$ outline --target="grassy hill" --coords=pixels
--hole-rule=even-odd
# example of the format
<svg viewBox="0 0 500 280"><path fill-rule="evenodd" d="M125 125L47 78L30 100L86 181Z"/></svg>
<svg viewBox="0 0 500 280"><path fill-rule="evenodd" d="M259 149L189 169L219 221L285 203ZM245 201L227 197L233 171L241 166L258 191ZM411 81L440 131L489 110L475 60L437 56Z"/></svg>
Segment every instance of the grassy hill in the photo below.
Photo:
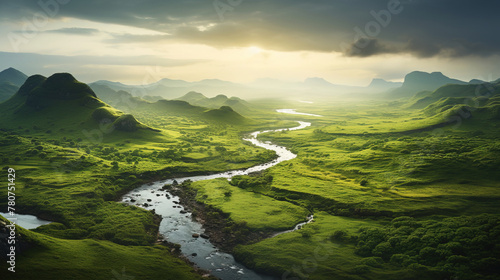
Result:
<svg viewBox="0 0 500 280"><path fill-rule="evenodd" d="M500 83L481 83L483 84L455 85L446 85L439 88L434 91L421 92L415 95L404 107L412 109L421 109L425 116L458 122L465 120L470 124L474 123L477 128L482 127L487 124L488 121L500 119Z"/></svg>
<svg viewBox="0 0 500 280"><path fill-rule="evenodd" d="M185 101L193 105L198 106L216 109L222 106L230 106L232 109L240 114L247 114L255 111L250 103L240 98L236 97L228 97L224 95L218 95L214 97L209 98L198 92L191 91L185 95L176 99L179 100Z"/></svg>
<svg viewBox="0 0 500 280"><path fill-rule="evenodd" d="M479 103L499 93L499 83L482 83L484 84L462 85L452 85L452 84L443 86L433 91L424 91L417 94L410 100L406 107L416 109L424 108L429 105L443 98L461 98L463 101L468 100L473 100L475 105L478 101Z"/></svg>
<svg viewBox="0 0 500 280"><path fill-rule="evenodd" d="M58 73L47 78L40 75L35 75L28 78L15 95L0 105L0 116L6 121L0 127L24 133L58 133L55 129L59 130L81 128L80 134L85 130L99 129L105 125L118 131L128 132L137 131L153 131L153 129L146 126L137 121L133 116L124 114L101 101L88 85L77 81L70 73Z"/></svg>
<svg viewBox="0 0 500 280"><path fill-rule="evenodd" d="M195 273L191 267L175 257L169 252L170 248L158 245L149 247L141 246L124 246L107 241L87 239L77 240L70 240L57 238L26 230L17 225L16 229L17 249L16 270L14 278L10 278L14 273L7 271L8 264L2 261L0 275L1 279L58 279L62 273L67 275L68 279L133 279L131 277L138 279L201 279L200 275ZM4 218L0 216L0 236L7 230L6 225L11 223ZM4 247L6 239L1 239L0 244ZM144 269L146 267L155 269Z"/></svg>
<svg viewBox="0 0 500 280"><path fill-rule="evenodd" d="M203 113L203 117L207 119L208 120L225 123L236 124L243 124L248 121L247 120L247 119L236 112L230 107L228 106L223 106L218 109L212 109L207 111Z"/></svg>

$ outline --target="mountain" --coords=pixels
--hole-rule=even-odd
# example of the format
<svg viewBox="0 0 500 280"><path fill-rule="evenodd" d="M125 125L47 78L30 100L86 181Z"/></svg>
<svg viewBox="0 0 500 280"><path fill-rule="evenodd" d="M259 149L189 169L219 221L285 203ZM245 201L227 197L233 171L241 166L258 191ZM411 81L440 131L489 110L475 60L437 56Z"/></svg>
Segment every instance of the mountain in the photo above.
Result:
<svg viewBox="0 0 500 280"><path fill-rule="evenodd" d="M193 91L191 91L186 94L176 99L177 100L182 100L187 102L193 105L200 105L197 103L204 103L204 102L209 99L204 95L201 93Z"/></svg>
<svg viewBox="0 0 500 280"><path fill-rule="evenodd" d="M473 79L469 81L469 84L482 84L487 82L482 80L477 79Z"/></svg>
<svg viewBox="0 0 500 280"><path fill-rule="evenodd" d="M149 104L144 104L136 109L141 110L153 111L157 113L165 115L178 116L182 116L199 117L203 112L208 109L199 106L195 106L185 101L179 100L160 100L156 102Z"/></svg>
<svg viewBox="0 0 500 280"><path fill-rule="evenodd" d="M383 91L395 88L401 87L403 84L404 83L396 82L390 82L383 79L374 78L369 85L368 88L374 90L379 91Z"/></svg>
<svg viewBox="0 0 500 280"><path fill-rule="evenodd" d="M175 100L182 100L188 102L193 105L210 108L216 109L224 106L228 106L240 114L247 114L255 110L252 105L246 101L237 97L231 97L229 98L225 95L221 95L221 94L211 98L209 98L198 92L191 91L183 96Z"/></svg>
<svg viewBox="0 0 500 280"><path fill-rule="evenodd" d="M132 96L129 92L122 90L115 91L115 90L106 85L94 83L89 85L91 88L101 100L113 107L117 108L126 112L129 112L143 103L149 102L141 98ZM153 100L156 101L159 99Z"/></svg>
<svg viewBox="0 0 500 280"><path fill-rule="evenodd" d="M167 87L179 88L183 88L192 86L193 85L189 82L182 80L177 80L165 78L157 82L156 84L160 84Z"/></svg>
<svg viewBox="0 0 500 280"><path fill-rule="evenodd" d="M0 102L2 102L10 98L16 93L19 88L19 87L9 82L3 82L1 83L0 84Z"/></svg>
<svg viewBox="0 0 500 280"><path fill-rule="evenodd" d="M210 120L218 122L222 122L232 124L240 124L244 123L248 120L247 119L236 112L230 107L228 106L223 106L218 109L212 109L207 111L203 113L203 117L208 120Z"/></svg>
<svg viewBox="0 0 500 280"><path fill-rule="evenodd" d="M13 68L9 68L0 72L0 103L12 97L17 91L21 85L25 82L28 77L23 73Z"/></svg>
<svg viewBox="0 0 500 280"><path fill-rule="evenodd" d="M450 78L444 75L440 72L434 72L430 73L415 71L406 75L402 86L392 91L389 95L394 98L408 98L421 91L432 91L442 86L449 84L453 84L464 85L468 83L455 79Z"/></svg>
<svg viewBox="0 0 500 280"><path fill-rule="evenodd" d="M455 119L459 116L462 120L467 119L472 119L480 121L496 121L500 120L500 83L485 83L481 84L471 84L461 85L451 84L443 86L431 92L421 92L415 95L406 107L417 109L422 109L425 114L429 116L439 115L440 114L447 118L454 117Z"/></svg>
<svg viewBox="0 0 500 280"><path fill-rule="evenodd" d="M179 95L178 93L180 90L181 94L186 93L185 89L181 88L179 89L167 87L159 82L143 85L126 85L118 82L114 82L103 80L102 80L88 84L93 88L97 88L97 86L106 86L111 89L115 91L124 91L130 93L132 96L141 98L145 96L159 96L163 98L171 99Z"/></svg>
<svg viewBox="0 0 500 280"><path fill-rule="evenodd" d="M326 88L335 87L337 86L329 82L322 78L314 77L310 78L307 78L303 83L303 85L315 88Z"/></svg>
<svg viewBox="0 0 500 280"><path fill-rule="evenodd" d="M0 83L3 83L8 82L14 85L19 87L27 80L28 76L21 72L13 68L9 68L0 72Z"/></svg>
<svg viewBox="0 0 500 280"><path fill-rule="evenodd" d="M110 126L119 131L130 132L140 130L154 130L137 121L132 115L127 115L113 108L100 100L89 86L78 81L70 73L58 73L47 78L40 75L30 76L13 97L0 105L0 117L8 121L1 124L3 129L22 129L26 132L32 129L36 132L48 131L52 134L54 128L63 129L69 129L76 132L75 128L80 129L80 133L90 130L100 129L104 126L108 127L108 132Z"/></svg>
<svg viewBox="0 0 500 280"><path fill-rule="evenodd" d="M484 83L480 84L464 84L466 85L449 84L441 87L433 91L423 91L416 94L409 102L406 107L415 109L424 108L429 105L439 100L443 99L452 98L467 99L472 100L476 98L485 98L485 96L489 96L495 93L495 89L498 85L498 83L494 84L490 83Z"/></svg>

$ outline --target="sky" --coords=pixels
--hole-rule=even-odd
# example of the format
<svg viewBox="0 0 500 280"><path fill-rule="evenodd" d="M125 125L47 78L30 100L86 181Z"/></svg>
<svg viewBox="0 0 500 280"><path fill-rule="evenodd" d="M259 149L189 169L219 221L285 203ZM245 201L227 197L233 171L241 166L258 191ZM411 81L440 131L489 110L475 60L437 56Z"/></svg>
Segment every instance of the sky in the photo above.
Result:
<svg viewBox="0 0 500 280"><path fill-rule="evenodd" d="M474 78L494 80L500 77L500 29L500 1L430 0L266 0L187 0L175 1L151 0L0 0L0 69L13 67L29 75L35 74L50 75L57 72L69 72L82 81L110 80L131 84L146 84L165 78L195 81L206 79L218 79L242 83L248 83L260 78L269 78L287 81L302 81L310 77L321 77L334 84L367 86L374 77L400 82L407 73L416 70L429 72L440 71L448 76L468 81Z"/></svg>

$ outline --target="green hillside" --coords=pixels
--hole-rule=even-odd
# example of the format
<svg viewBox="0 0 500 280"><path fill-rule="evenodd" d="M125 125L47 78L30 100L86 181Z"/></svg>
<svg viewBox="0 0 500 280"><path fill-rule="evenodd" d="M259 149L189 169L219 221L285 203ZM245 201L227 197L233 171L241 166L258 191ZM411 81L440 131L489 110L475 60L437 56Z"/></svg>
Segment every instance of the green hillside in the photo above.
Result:
<svg viewBox="0 0 500 280"><path fill-rule="evenodd" d="M426 116L434 117L439 116L443 119L457 118L483 122L489 120L495 120L499 118L498 114L500 103L500 83L482 83L484 84L462 85L446 85L432 92L421 92L415 95L404 107L414 109L421 109Z"/></svg>
<svg viewBox="0 0 500 280"><path fill-rule="evenodd" d="M23 229L22 227L16 226L17 252L15 278L4 278L13 276L7 270L7 263L2 261L0 275L3 279L31 279L50 280L65 274L65 279L100 279L104 280L119 279L114 277L133 277L137 279L201 279L200 275L195 273L191 267L171 254L168 247L158 245L149 247L141 246L125 246L106 241L88 239L76 240L68 240L57 238ZM0 233L3 233L10 222L4 218L0 216ZM144 268L154 266L154 270Z"/></svg>
<svg viewBox="0 0 500 280"><path fill-rule="evenodd" d="M133 131L153 131L155 130L140 123L132 115L125 115L100 100L88 85L77 81L70 73L59 73L46 78L40 75L35 75L28 78L15 95L0 105L0 116L7 121L2 124L2 128L25 133L39 133L52 134L69 129L80 128L80 134L85 130L98 129L104 125L112 125L113 130L128 132ZM103 111L107 112L103 118Z"/></svg>
<svg viewBox="0 0 500 280"><path fill-rule="evenodd" d="M207 111L203 113L203 117L207 119L208 120L225 123L236 124L242 124L248 121L247 120L247 119L236 112L230 107L228 106L223 106L218 109L212 109Z"/></svg>
<svg viewBox="0 0 500 280"><path fill-rule="evenodd" d="M0 85L0 102L2 102L10 98L18 91L19 87L9 82L1 82Z"/></svg>
<svg viewBox="0 0 500 280"><path fill-rule="evenodd" d="M221 108L219 107L224 106L228 106L238 113L243 115L254 112L255 110L251 104L244 100L240 98L236 97L231 97L229 98L225 95L218 95L214 97L209 98L198 92L191 91L185 95L176 99L185 101L193 105L215 109Z"/></svg>

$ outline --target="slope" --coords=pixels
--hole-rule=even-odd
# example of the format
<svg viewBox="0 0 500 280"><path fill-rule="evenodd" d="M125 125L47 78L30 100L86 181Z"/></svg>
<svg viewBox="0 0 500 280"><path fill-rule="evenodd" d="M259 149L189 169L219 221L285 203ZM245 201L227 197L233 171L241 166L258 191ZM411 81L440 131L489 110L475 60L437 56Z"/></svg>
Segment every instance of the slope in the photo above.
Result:
<svg viewBox="0 0 500 280"><path fill-rule="evenodd" d="M77 132L74 127L80 127L80 134L89 130L106 128L110 133L114 130L127 132L136 131L151 131L154 130L138 122L133 116L124 114L101 101L87 85L79 82L69 73L59 73L46 78L40 75L30 76L14 96L0 105L0 117L6 121L2 123L1 128L24 133L40 133L49 134L54 133L53 129Z"/></svg>
<svg viewBox="0 0 500 280"><path fill-rule="evenodd" d="M0 102L2 102L10 98L16 93L19 88L19 87L9 82L1 82L0 85Z"/></svg>
<svg viewBox="0 0 500 280"><path fill-rule="evenodd" d="M247 120L247 119L236 112L230 107L228 106L223 106L218 109L212 109L207 111L203 113L203 117L207 119L208 120L219 122L234 124L243 124L248 121Z"/></svg>
<svg viewBox="0 0 500 280"><path fill-rule="evenodd" d="M232 109L240 114L247 114L255 111L252 105L246 101L240 98L236 97L231 97L229 98L225 95L221 94L211 98L209 98L198 92L191 91L183 96L176 99L185 101L193 105L198 106L216 109L222 106L230 106Z"/></svg>
<svg viewBox="0 0 500 280"><path fill-rule="evenodd" d="M436 89L444 85L451 84L456 84L463 85L468 83L447 77L440 72L434 72L430 73L415 71L406 75L404 81L403 85L401 87L389 92L388 96L394 98L408 98L419 92L424 91L431 91Z"/></svg>
<svg viewBox="0 0 500 280"><path fill-rule="evenodd" d="M123 246L111 242L87 239L79 240L69 240L51 237L46 235L30 231L17 226L16 231L17 248L22 249L17 252L15 279L60 279L61 274L69 275L71 279L119 279L131 279L135 278L144 279L201 279L201 276L193 272L192 268L175 257L169 252L169 248L162 246L147 247L141 246ZM2 261L0 278L7 279L12 272L7 270L8 264ZM0 216L0 232L2 237L7 230L6 226L10 222ZM2 239L1 244L6 239Z"/></svg>
<svg viewBox="0 0 500 280"><path fill-rule="evenodd" d="M12 68L8 68L0 72L0 83L7 82L9 82L19 87L20 86L25 82L28 77L28 76L16 69Z"/></svg>

